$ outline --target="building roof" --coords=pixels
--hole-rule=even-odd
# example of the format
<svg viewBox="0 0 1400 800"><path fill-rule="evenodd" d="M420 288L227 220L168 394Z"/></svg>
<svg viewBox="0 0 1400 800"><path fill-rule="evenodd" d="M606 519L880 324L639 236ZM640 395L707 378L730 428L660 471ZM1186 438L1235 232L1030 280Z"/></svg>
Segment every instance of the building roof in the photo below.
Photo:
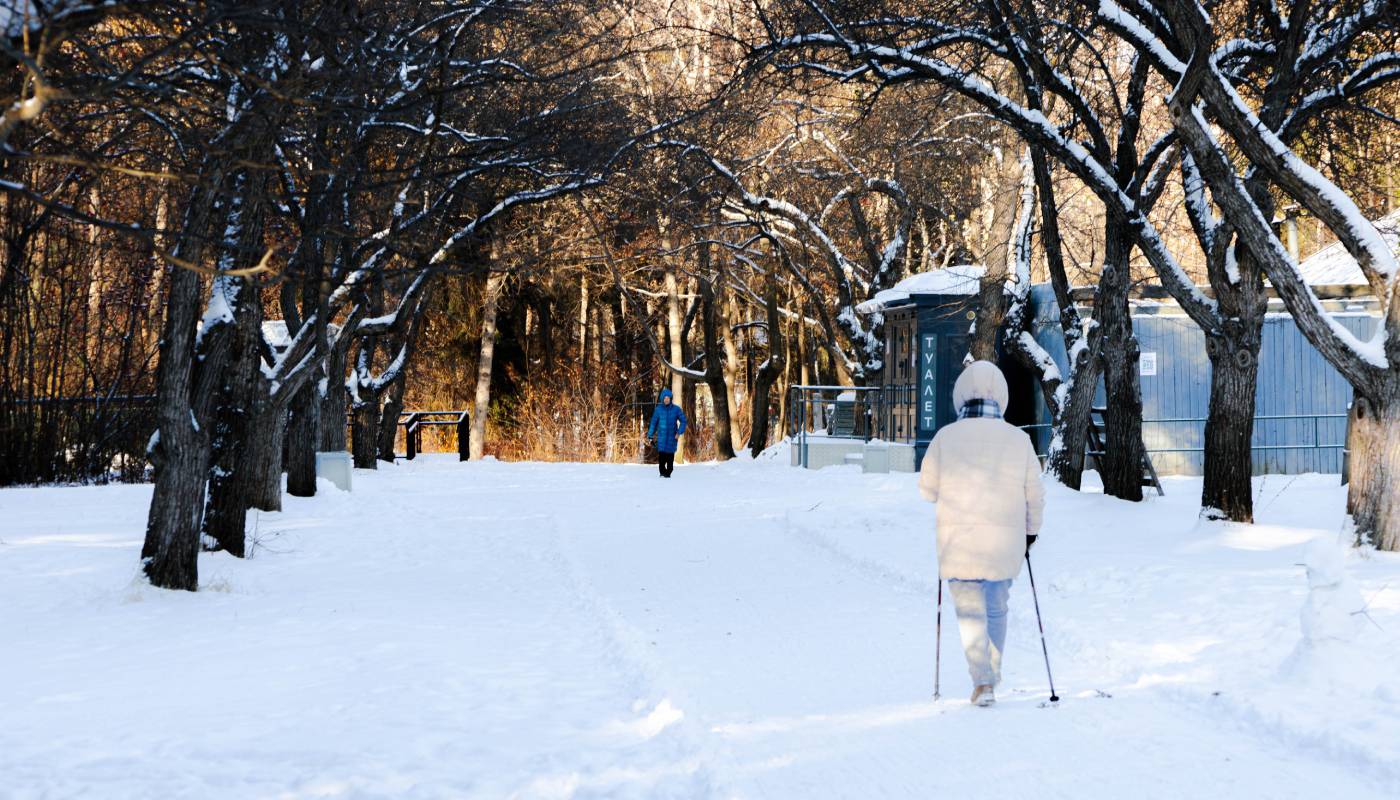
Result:
<svg viewBox="0 0 1400 800"><path fill-rule="evenodd" d="M872 299L858 305L856 309L859 313L870 314L909 301L912 295L958 295L969 296L979 294L980 282L986 271L982 265L955 265L944 268L914 274L904 279L891 288L878 292Z"/></svg>
<svg viewBox="0 0 1400 800"><path fill-rule="evenodd" d="M1298 268L1305 282L1310 285L1368 285L1356 261L1340 242L1333 242L1302 261ZM1400 208L1372 222L1392 250L1400 254Z"/></svg>

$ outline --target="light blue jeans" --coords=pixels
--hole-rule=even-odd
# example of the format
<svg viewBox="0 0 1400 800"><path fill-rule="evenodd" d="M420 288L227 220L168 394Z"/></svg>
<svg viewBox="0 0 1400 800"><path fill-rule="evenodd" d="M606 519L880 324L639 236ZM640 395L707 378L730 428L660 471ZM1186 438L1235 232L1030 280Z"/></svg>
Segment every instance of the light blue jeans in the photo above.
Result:
<svg viewBox="0 0 1400 800"><path fill-rule="evenodd" d="M996 686L1000 681L1001 660L1005 641L1009 591L1012 581L966 580L949 579L948 583L957 615L960 637L963 644L971 676L975 686Z"/></svg>

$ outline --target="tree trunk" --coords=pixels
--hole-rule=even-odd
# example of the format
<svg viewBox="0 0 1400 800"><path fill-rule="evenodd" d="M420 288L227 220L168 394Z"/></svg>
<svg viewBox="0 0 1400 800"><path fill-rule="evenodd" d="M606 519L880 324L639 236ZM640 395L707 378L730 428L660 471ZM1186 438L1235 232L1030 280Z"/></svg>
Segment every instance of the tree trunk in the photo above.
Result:
<svg viewBox="0 0 1400 800"><path fill-rule="evenodd" d="M1354 523L1358 544L1370 543L1382 551L1400 551L1400 436L1395 435L1400 426L1400 387L1393 372L1383 388L1383 397L1374 399L1359 395L1353 401L1350 423L1350 482L1348 486L1348 507Z"/></svg>
<svg viewBox="0 0 1400 800"><path fill-rule="evenodd" d="M720 326L727 328L727 321L721 311L721 302L716 299L713 285L703 272L699 281L702 303L702 332L705 350L705 374L714 413L714 437L717 460L728 460L735 456L733 445L730 408L731 390L726 377L728 370L725 348L721 344Z"/></svg>
<svg viewBox="0 0 1400 800"><path fill-rule="evenodd" d="M347 450L348 412L348 394L345 384L347 373L347 347L332 346L327 355L325 394L318 393L320 401L319 428L319 450L323 452L343 452ZM343 331L340 336L349 339L352 334Z"/></svg>
<svg viewBox="0 0 1400 800"><path fill-rule="evenodd" d="M365 469L377 469L378 455L378 436L380 413L379 395L362 386L358 388L359 397L352 406L352 459L355 467Z"/></svg>
<svg viewBox="0 0 1400 800"><path fill-rule="evenodd" d="M770 280L765 297L766 314L769 330L768 342L770 354L756 373L751 400L752 406L752 423L749 445L751 456L756 458L767 445L769 430L769 391L784 367L784 353L777 299L777 288Z"/></svg>
<svg viewBox="0 0 1400 800"><path fill-rule="evenodd" d="M684 365L684 348L681 334L682 320L678 290L676 271L669 258L666 261L664 276L664 288L666 295L666 326L669 362L676 366ZM680 373L672 372L670 378L673 397L678 400L683 397L684 381Z"/></svg>
<svg viewBox="0 0 1400 800"><path fill-rule="evenodd" d="M587 273L581 273L579 281L579 302L577 322L578 328L578 363L584 375L589 374L590 362L590 347L592 343L589 336L590 290Z"/></svg>
<svg viewBox="0 0 1400 800"><path fill-rule="evenodd" d="M682 381L681 407L689 422L689 428L686 435L680 443L685 462L692 462L699 459L699 439L697 435L700 427L697 417L697 388L696 381Z"/></svg>
<svg viewBox="0 0 1400 800"><path fill-rule="evenodd" d="M191 270L172 266L168 283L167 308L161 339L157 381L157 428L148 450L156 477L141 556L144 573L155 587L193 591L198 589L199 536L209 458L208 417L226 355L230 324L215 325L196 339L200 316L201 276ZM224 180L216 169L192 198L182 225L185 237L176 249L179 256L198 264L203 257L203 242L223 208L216 198Z"/></svg>
<svg viewBox="0 0 1400 800"><path fill-rule="evenodd" d="M1211 389L1204 441L1204 482L1201 500L1203 517L1214 519L1227 519L1240 522L1252 522L1252 440L1258 369L1258 355L1263 320L1262 316L1251 323L1243 320L1227 323L1223 336L1207 335L1206 348L1211 365Z"/></svg>
<svg viewBox="0 0 1400 800"><path fill-rule="evenodd" d="M1007 157L999 147L991 177L983 178L985 230L979 259L986 271L979 283L979 301L969 347L972 358L997 362L997 342L1007 310L1005 286L1009 271L1016 220L1019 214L1018 201L1022 179L1021 161Z"/></svg>
<svg viewBox="0 0 1400 800"><path fill-rule="evenodd" d="M723 378L726 388L726 399L729 422L731 449L734 443L742 440L742 432L740 422L735 413L740 407L735 392L737 384L739 358L732 328L739 317L732 301L725 300L720 328L720 335L724 353Z"/></svg>
<svg viewBox="0 0 1400 800"><path fill-rule="evenodd" d="M499 298L505 279L505 273L491 273L487 278L484 289L482 327L472 414L470 422L471 433L469 456L471 460L480 460L485 454L484 442L490 405L491 379L493 368Z"/></svg>
<svg viewBox="0 0 1400 800"><path fill-rule="evenodd" d="M406 383L406 375L402 373L385 389L383 406L378 425L378 459L392 464L395 460L395 446L400 416L404 406L404 395Z"/></svg>
<svg viewBox="0 0 1400 800"><path fill-rule="evenodd" d="M548 374L553 373L554 361L554 345L552 305L552 299L546 295L540 299L538 313L538 320L541 343L541 349L544 371Z"/></svg>
<svg viewBox="0 0 1400 800"><path fill-rule="evenodd" d="M610 296L610 308L613 328L615 333L614 338L615 363L619 371L619 389L625 392L625 387L633 377L633 354L635 350L635 334L628 322L623 294L615 290ZM624 401L623 396L619 394L618 399Z"/></svg>
<svg viewBox="0 0 1400 800"><path fill-rule="evenodd" d="M779 440L787 434L790 410L788 400L790 395L791 379L793 371L793 361L790 356L791 350L787 345L791 340L790 333L786 335L780 335L784 345L783 355L784 361L776 380L778 414L777 429L777 436Z"/></svg>
<svg viewBox="0 0 1400 800"><path fill-rule="evenodd" d="M1097 319L1102 331L1102 358L1106 398L1104 454L1097 459L1105 493L1126 500L1141 501L1142 489L1144 447L1141 434L1142 404L1138 367L1139 346L1133 332L1128 301L1130 284L1129 257L1132 241L1121 222L1110 221L1106 229L1105 262L1099 290L1106 296Z"/></svg>
<svg viewBox="0 0 1400 800"><path fill-rule="evenodd" d="M246 514L249 507L251 490L256 482L249 456L247 444L233 448L216 448L207 491L203 519L203 549L213 551L223 550L238 558L244 557ZM249 427L245 424L239 426L244 433Z"/></svg>
<svg viewBox="0 0 1400 800"><path fill-rule="evenodd" d="M1088 430L1099 377L1101 361L1098 351L1098 345L1095 341L1079 352L1082 364L1071 366L1073 382L1064 396L1064 403L1052 430L1052 439L1045 468L1062 484L1077 491L1081 489Z"/></svg>
<svg viewBox="0 0 1400 800"><path fill-rule="evenodd" d="M257 289L249 280L240 279L235 303L236 317L233 334L229 339L228 367L222 373L217 407L211 418L211 466L202 525L203 547L209 550L223 550L241 559L244 555L246 513L257 474L251 451L264 443L251 441L253 420L259 404L257 394L265 389L259 379L262 308Z"/></svg>
<svg viewBox="0 0 1400 800"><path fill-rule="evenodd" d="M591 309L589 319L589 339L591 343L589 349L591 362L601 370L604 363L604 311L598 303L594 303ZM595 407L601 407L603 402L602 388L605 381L600 379L593 382L592 399Z"/></svg>
<svg viewBox="0 0 1400 800"><path fill-rule="evenodd" d="M154 587L195 591L198 587L199 531L207 463L207 440L192 417L190 403L193 339L198 317L199 276L195 272L171 266L168 302L159 365L157 412L158 426L149 455L154 467L154 485L141 557L145 574Z"/></svg>
<svg viewBox="0 0 1400 800"><path fill-rule="evenodd" d="M293 496L311 497L316 494L315 454L319 441L319 415L320 405L315 385L309 383L298 391L291 401L291 417L287 432L287 492Z"/></svg>
<svg viewBox="0 0 1400 800"><path fill-rule="evenodd" d="M1061 398L1051 406L1056 410L1045 468L1060 483L1077 491L1081 488L1087 436L1094 397L1101 372L1102 329L1095 323L1085 328L1075 305L1064 260L1063 243L1058 223L1059 213L1050 163L1043 149L1031 145L1029 156L1039 209L1041 243L1058 310L1059 329L1070 361L1066 379L1056 390ZM1096 315L1108 296L1101 290L1095 296Z"/></svg>
<svg viewBox="0 0 1400 800"><path fill-rule="evenodd" d="M287 427L287 410L282 404L265 407L254 419L250 427L249 444L252 453L253 473L256 482L250 494L249 503L251 507L272 512L281 510L284 441ZM265 385L260 391L266 391Z"/></svg>

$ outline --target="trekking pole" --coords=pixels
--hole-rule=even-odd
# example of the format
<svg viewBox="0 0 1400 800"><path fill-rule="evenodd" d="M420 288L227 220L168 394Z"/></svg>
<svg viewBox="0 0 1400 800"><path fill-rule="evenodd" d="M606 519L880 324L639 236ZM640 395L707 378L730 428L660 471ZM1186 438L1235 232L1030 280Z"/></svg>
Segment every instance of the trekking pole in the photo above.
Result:
<svg viewBox="0 0 1400 800"><path fill-rule="evenodd" d="M942 595L943 584L940 577L938 587L938 592L936 620L936 648L935 671L935 685L934 700L937 701L940 697L941 650L941 617Z"/></svg>
<svg viewBox="0 0 1400 800"><path fill-rule="evenodd" d="M1059 700L1054 687L1048 655L1048 649L1046 645L1044 628L1041 616L1031 563L1028 549L1025 555L1028 573L1033 595L1033 598L1042 645L1042 649L1047 671L1047 676L1050 686L1050 702L1055 703Z"/></svg>

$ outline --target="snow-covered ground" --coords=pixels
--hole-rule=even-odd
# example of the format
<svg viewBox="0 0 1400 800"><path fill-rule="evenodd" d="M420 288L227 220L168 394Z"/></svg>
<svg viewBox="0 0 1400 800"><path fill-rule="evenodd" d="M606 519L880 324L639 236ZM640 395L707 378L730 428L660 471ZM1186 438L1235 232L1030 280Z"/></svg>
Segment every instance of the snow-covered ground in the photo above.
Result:
<svg viewBox="0 0 1400 800"><path fill-rule="evenodd" d="M994 709L973 709L950 608L945 613L943 700L932 702L935 592L931 507L917 500L912 476L789 469L782 460L681 466L669 482L642 466L419 462L355 475L355 492L288 500L285 513L257 516L254 557L202 556L200 594L154 591L136 577L149 486L0 490L0 798L436 798L481 797L1001 798L1400 797L1400 557L1353 553L1326 565L1341 525L1343 493L1334 475L1257 480L1259 526L1196 523L1197 481L1167 479L1167 497L1135 505L1054 488L1035 562L1060 705L1050 707L1028 584L1016 582L1001 698ZM1319 586L1354 581L1310 594L1303 562L1313 561ZM1312 637L1305 642L1301 618L1307 601Z"/></svg>

